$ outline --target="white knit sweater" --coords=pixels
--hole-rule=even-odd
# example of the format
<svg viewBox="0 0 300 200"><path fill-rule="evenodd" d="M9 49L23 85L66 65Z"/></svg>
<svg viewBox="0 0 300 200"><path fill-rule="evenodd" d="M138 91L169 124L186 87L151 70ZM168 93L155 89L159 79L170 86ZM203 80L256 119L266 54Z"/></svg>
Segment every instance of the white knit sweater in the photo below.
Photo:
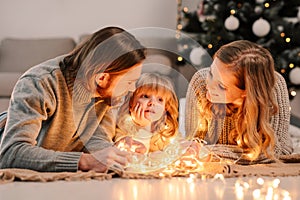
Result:
<svg viewBox="0 0 300 200"><path fill-rule="evenodd" d="M279 73L275 72L276 74L276 81L274 90L275 96L278 103L279 107L278 113L271 118L271 125L275 132L275 154L280 155L289 154L293 151L291 139L288 133L290 116L289 101L287 87L284 79ZM190 134L197 132L200 116L199 118L199 106L196 105L201 103L197 99L205 98L206 92L206 84L205 82L208 71L209 73L209 68L203 68L195 73L191 79L187 93L186 102L185 124L186 132ZM223 119L219 119L211 123L207 134L212 131L218 130L217 133L219 137L215 139L216 143L224 145L230 145L228 136L230 131L235 128L234 122L235 118L227 116ZM212 124L217 125L212 128Z"/></svg>

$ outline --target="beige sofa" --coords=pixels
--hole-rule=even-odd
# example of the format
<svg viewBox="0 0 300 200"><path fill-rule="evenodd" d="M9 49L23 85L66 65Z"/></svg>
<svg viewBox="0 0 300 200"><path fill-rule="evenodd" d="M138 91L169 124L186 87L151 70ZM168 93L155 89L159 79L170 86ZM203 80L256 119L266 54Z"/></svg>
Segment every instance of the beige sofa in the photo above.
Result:
<svg viewBox="0 0 300 200"><path fill-rule="evenodd" d="M0 113L8 108L10 96L17 80L27 69L46 60L68 53L78 45L73 38L64 37L66 38L45 38L33 39L9 38L3 39L0 44ZM145 62L143 72L157 72L169 76L173 81L179 98L184 97L187 88L188 82L194 72L193 68L187 69L176 65L176 55L162 50L154 49L149 49L147 58ZM142 39L142 43L150 44L154 42L147 39ZM164 45L169 45L171 42L173 46L175 41L167 41ZM79 38L79 42L86 38L86 34ZM161 45L163 43L158 41Z"/></svg>
<svg viewBox="0 0 300 200"><path fill-rule="evenodd" d="M63 54L70 52L76 45L75 41L71 38L54 38L32 39L26 39L6 38L1 41L0 48L0 112L6 110L8 106L11 93L16 82L21 75L23 73L32 66L46 60L57 56Z"/></svg>

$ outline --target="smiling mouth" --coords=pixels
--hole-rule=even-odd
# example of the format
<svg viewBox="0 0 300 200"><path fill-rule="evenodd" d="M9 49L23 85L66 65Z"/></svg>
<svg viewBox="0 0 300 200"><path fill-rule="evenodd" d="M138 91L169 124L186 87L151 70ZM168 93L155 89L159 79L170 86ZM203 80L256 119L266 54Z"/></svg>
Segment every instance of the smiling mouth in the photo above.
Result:
<svg viewBox="0 0 300 200"><path fill-rule="evenodd" d="M216 94L210 93L208 90L206 94L208 95L206 96L213 97L218 97L220 95Z"/></svg>
<svg viewBox="0 0 300 200"><path fill-rule="evenodd" d="M216 94L212 94L207 91L206 96L207 99L211 102L215 102L216 100L216 99L220 96Z"/></svg>

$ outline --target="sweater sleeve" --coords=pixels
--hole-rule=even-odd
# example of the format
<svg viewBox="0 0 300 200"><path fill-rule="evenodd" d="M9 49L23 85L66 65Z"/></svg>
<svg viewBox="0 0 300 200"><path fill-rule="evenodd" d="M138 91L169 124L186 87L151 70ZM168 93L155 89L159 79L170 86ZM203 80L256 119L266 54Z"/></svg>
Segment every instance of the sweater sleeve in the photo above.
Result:
<svg viewBox="0 0 300 200"><path fill-rule="evenodd" d="M278 112L272 117L271 121L273 129L274 129L276 141L275 146L275 153L281 155L289 154L293 151L291 138L288 132L290 120L289 98L287 87L286 83L284 79L280 74L276 72L276 81L274 91L277 102L279 106Z"/></svg>
<svg viewBox="0 0 300 200"><path fill-rule="evenodd" d="M55 93L52 89L54 82L50 82L45 80L46 77L30 76L32 77L24 76L17 83L12 94L8 114L7 122L0 148L0 168L24 168L39 171L50 171L54 172L65 171L77 171L81 152L62 152L46 149L36 145L41 136L41 128L43 124L51 115L50 113L56 109L56 103Z"/></svg>
<svg viewBox="0 0 300 200"><path fill-rule="evenodd" d="M113 145L112 141L115 135L116 124L115 119L115 114L114 116L113 111L111 108L107 107L107 108L98 113L100 118L98 119L100 123L93 135L85 145L85 149L89 152L94 152L109 147ZM102 117L100 113L104 114L103 115Z"/></svg>
<svg viewBox="0 0 300 200"><path fill-rule="evenodd" d="M205 68L196 72L193 76L189 84L186 97L185 119L185 128L187 136L192 136L196 134L198 128L200 116L200 109L199 111L200 105L199 98L205 98L206 92L206 84L205 82L207 74L209 68Z"/></svg>

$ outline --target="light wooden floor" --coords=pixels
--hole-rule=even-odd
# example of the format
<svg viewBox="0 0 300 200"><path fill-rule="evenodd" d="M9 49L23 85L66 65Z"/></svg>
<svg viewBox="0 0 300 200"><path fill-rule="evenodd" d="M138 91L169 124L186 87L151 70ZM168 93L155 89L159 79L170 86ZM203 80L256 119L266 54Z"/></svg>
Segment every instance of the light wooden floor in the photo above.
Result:
<svg viewBox="0 0 300 200"><path fill-rule="evenodd" d="M57 200L61 199L66 200L108 200L112 199L121 200L160 200L164 199L169 200L199 199L210 200L224 199L228 200L239 199L255 199L253 194L254 188L261 189L261 199L276 199L275 194L284 194L291 199L300 199L300 176L296 177L279 177L280 182L278 188L273 187L273 190L269 191L269 197L271 192L274 198L267 198L263 193L266 186L270 186L275 178L263 177L265 183L257 188L257 177L239 178L228 178L223 181L220 179L209 179L205 180L188 178L156 179L123 179L115 178L111 180L99 181L78 181L71 182L61 181L44 183L32 182L15 182L0 185L0 200ZM283 200L283 196L277 198ZM251 187L247 189L247 184Z"/></svg>

